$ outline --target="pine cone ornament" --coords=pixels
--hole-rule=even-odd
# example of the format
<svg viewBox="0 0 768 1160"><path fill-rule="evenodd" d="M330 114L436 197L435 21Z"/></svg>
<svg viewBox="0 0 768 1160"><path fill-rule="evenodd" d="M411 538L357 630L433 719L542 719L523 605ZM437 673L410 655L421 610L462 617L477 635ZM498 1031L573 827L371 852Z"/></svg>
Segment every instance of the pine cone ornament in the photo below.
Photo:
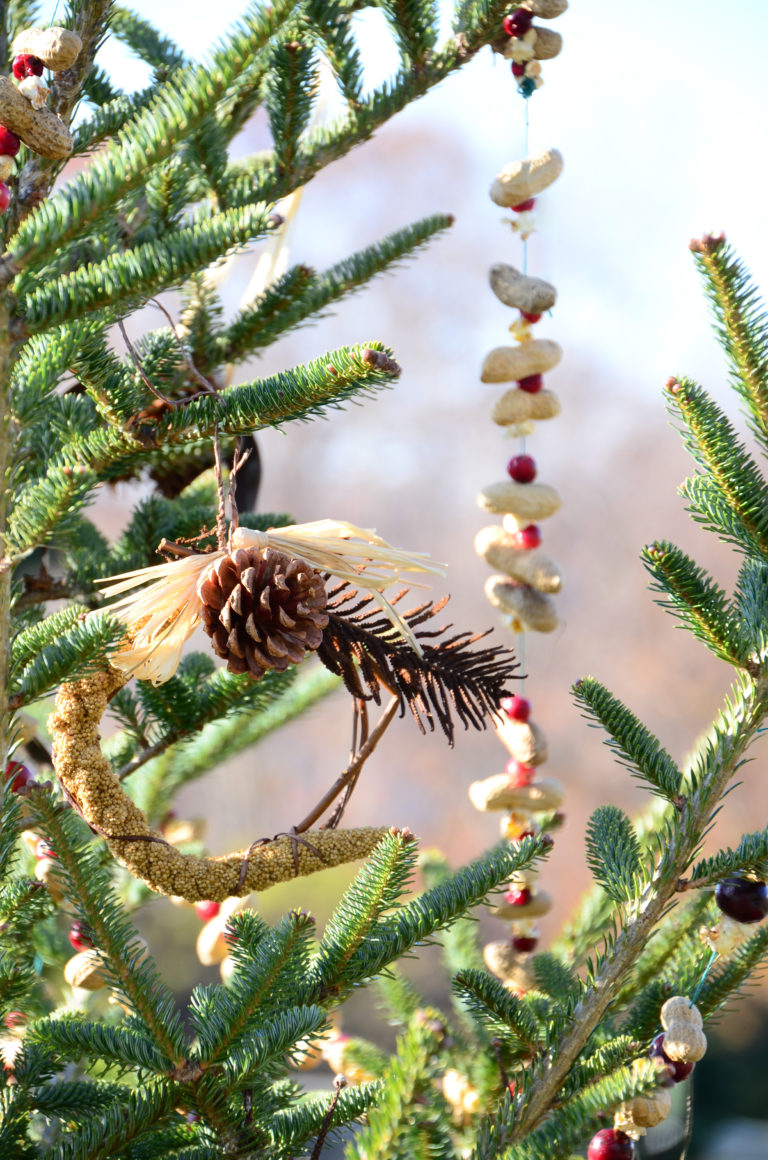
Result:
<svg viewBox="0 0 768 1160"><path fill-rule="evenodd" d="M238 549L218 560L205 573L198 588L201 601L200 617L217 655L227 659L229 672L247 673L256 681L270 669L281 671L303 659L305 652L318 648L328 621L325 584L322 575L302 560L269 547Z"/></svg>

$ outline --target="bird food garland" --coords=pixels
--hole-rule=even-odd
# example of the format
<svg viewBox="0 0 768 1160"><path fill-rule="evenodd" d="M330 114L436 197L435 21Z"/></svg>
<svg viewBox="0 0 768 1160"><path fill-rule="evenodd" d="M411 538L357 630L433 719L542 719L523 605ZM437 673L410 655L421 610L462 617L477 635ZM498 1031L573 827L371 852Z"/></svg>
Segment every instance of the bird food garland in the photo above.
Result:
<svg viewBox="0 0 768 1160"><path fill-rule="evenodd" d="M72 154L73 142L68 128L46 105L50 90L41 77L46 69L56 74L70 68L75 62L82 48L81 37L66 28L52 27L45 29L28 29L18 35L13 43L14 57L12 67L13 79L0 75L0 213L4 213L10 205L11 193L8 183L15 171L15 158L22 142L39 155L51 160L64 160Z"/></svg>
<svg viewBox="0 0 768 1160"><path fill-rule="evenodd" d="M525 437L533 432L535 423L557 417L562 409L557 395L545 386L545 375L559 364L563 352L552 339L534 337L533 328L556 303L557 293L552 283L527 273L527 240L536 227L534 212L537 197L556 181L563 169L562 155L554 148L510 162L500 170L490 188L491 201L513 213L511 227L523 243L522 270L502 262L490 267L490 288L499 301L517 313L509 329L517 345L496 347L484 357L481 382L508 385L493 407L491 419L511 437L522 439L520 450L507 463L507 479L487 485L478 496L479 507L503 520L480 530L475 539L475 551L495 570L484 586L488 601L504 615L504 622L514 633L551 632L560 624L553 596L562 588L559 566L541 548L541 521L557 513L562 500L554 486L537 481L537 464L525 449ZM559 823L564 790L557 780L540 776L539 768L548 760L546 737L532 718L531 702L517 694L501 703L505 718L496 733L510 755L503 772L472 784L468 795L477 810L503 812L501 834L513 844ZM510 937L485 945L485 965L513 991L521 995L533 986L531 957L540 936L535 921L552 907L550 897L536 887L537 871L527 870L514 876L501 903L491 912L510 924ZM535 17L549 21L566 11L568 0L530 0L506 16L495 49L512 61L512 73L526 102L542 83L540 62L558 55L563 40L558 33L533 23Z"/></svg>

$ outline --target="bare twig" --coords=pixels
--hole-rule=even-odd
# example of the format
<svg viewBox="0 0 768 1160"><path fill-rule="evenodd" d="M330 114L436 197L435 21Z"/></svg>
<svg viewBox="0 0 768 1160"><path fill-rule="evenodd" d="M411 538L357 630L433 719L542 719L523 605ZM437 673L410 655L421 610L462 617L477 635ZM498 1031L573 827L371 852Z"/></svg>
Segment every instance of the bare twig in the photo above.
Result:
<svg viewBox="0 0 768 1160"><path fill-rule="evenodd" d="M335 1077L333 1082L335 1091L330 1105L322 1123L311 1154L310 1160L319 1160L330 1128L332 1120L341 1091L348 1085L347 1078L340 1074Z"/></svg>

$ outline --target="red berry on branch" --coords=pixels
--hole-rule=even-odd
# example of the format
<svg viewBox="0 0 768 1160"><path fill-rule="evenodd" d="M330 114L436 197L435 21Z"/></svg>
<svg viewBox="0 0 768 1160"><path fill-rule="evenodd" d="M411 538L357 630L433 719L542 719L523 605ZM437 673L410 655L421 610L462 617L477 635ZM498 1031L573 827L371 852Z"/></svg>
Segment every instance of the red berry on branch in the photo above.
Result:
<svg viewBox="0 0 768 1160"><path fill-rule="evenodd" d="M220 903L213 901L206 900L195 903L195 911L198 917L203 921L207 921L217 916L220 910Z"/></svg>
<svg viewBox="0 0 768 1160"><path fill-rule="evenodd" d="M521 389L529 393L537 393L542 389L543 383L543 378L540 373L535 375L527 376L517 382L517 386Z"/></svg>
<svg viewBox="0 0 768 1160"><path fill-rule="evenodd" d="M729 917L741 923L752 923L759 922L768 915L768 887L765 883L737 876L730 876L718 883L715 890L715 901L720 910Z"/></svg>
<svg viewBox="0 0 768 1160"><path fill-rule="evenodd" d="M530 701L515 693L513 696L503 699L500 704L501 709L509 719L523 722L527 721L532 710L532 705Z"/></svg>
<svg viewBox="0 0 768 1160"><path fill-rule="evenodd" d="M504 899L507 903L513 906L524 906L531 900L531 892L529 888L525 887L514 887L505 894Z"/></svg>
<svg viewBox="0 0 768 1160"><path fill-rule="evenodd" d="M532 549L537 547L541 544L542 538L540 528L534 523L512 533L513 546L516 548L527 549Z"/></svg>
<svg viewBox="0 0 768 1160"><path fill-rule="evenodd" d="M540 313L532 313L521 310L520 312L522 319L531 324L534 324L541 320L542 314Z"/></svg>
<svg viewBox="0 0 768 1160"><path fill-rule="evenodd" d="M512 75L517 78L523 77L525 74L525 64L513 62L511 67Z"/></svg>
<svg viewBox="0 0 768 1160"><path fill-rule="evenodd" d="M90 929L84 922L75 921L67 934L71 945L76 952L80 952L92 948L94 944Z"/></svg>
<svg viewBox="0 0 768 1160"><path fill-rule="evenodd" d="M523 787L530 785L534 778L535 774L535 769L514 759L510 759L506 764L505 771L510 775L510 784L515 788Z"/></svg>
<svg viewBox="0 0 768 1160"><path fill-rule="evenodd" d="M30 76L41 76L44 69L43 61L31 54L19 54L14 59L12 67L14 77L20 80Z"/></svg>
<svg viewBox="0 0 768 1160"><path fill-rule="evenodd" d="M513 949L521 953L531 953L537 946L539 941L537 937L529 935L513 935L512 940Z"/></svg>
<svg viewBox="0 0 768 1160"><path fill-rule="evenodd" d="M0 155L14 156L18 153L21 143L19 137L5 126L0 125Z"/></svg>
<svg viewBox="0 0 768 1160"><path fill-rule="evenodd" d="M596 1134L590 1142L587 1153L588 1160L633 1160L635 1152L633 1140L625 1134L615 1129L603 1129Z"/></svg>
<svg viewBox="0 0 768 1160"><path fill-rule="evenodd" d="M511 207L514 212L520 213L529 211L535 206L535 198L531 197L518 204Z"/></svg>
<svg viewBox="0 0 768 1160"><path fill-rule="evenodd" d="M512 457L507 464L507 471L511 478L517 482L524 483L531 483L535 478L537 473L535 461L532 456L525 454L521 454Z"/></svg>
<svg viewBox="0 0 768 1160"><path fill-rule="evenodd" d="M522 8L518 8L515 12L506 16L503 22L503 29L507 36L517 38L522 37L531 27L533 20L533 14L528 9Z"/></svg>
<svg viewBox="0 0 768 1160"><path fill-rule="evenodd" d="M649 1052L649 1057L662 1059L667 1066L671 1078L674 1083L680 1083L688 1077L695 1066L694 1062L683 1062L670 1059L663 1050L664 1033L662 1032L653 1039Z"/></svg>
<svg viewBox="0 0 768 1160"><path fill-rule="evenodd" d="M28 784L33 778L33 774L26 766L19 762L11 761L6 767L5 778L11 791L15 793Z"/></svg>

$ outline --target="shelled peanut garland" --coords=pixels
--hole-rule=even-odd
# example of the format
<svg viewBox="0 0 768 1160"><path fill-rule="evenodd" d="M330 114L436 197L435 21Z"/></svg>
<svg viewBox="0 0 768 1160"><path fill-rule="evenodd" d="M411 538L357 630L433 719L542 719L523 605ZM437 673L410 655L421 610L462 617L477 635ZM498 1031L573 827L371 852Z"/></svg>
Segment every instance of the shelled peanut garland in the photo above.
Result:
<svg viewBox="0 0 768 1160"><path fill-rule="evenodd" d="M556 394L544 386L544 375L560 363L562 352L556 341L534 337L533 328L556 303L556 288L547 281L527 274L527 239L535 229L534 209L537 196L555 182L564 167L560 152L552 148L538 155L512 161L499 172L489 191L494 204L513 211L512 228L524 244L523 271L504 263L490 267L490 289L503 304L519 312L509 329L517 345L496 347L486 355L481 372L482 382L512 384L493 406L492 420L523 443L507 464L507 479L486 486L477 498L480 507L504 520L482 529L475 538L475 551L496 571L485 584L486 597L504 614L504 623L516 633L553 631L560 623L553 597L561 588L560 568L540 548L542 538L539 522L557 512L562 500L554 487L537 481L536 461L525 451L525 437L533 432L535 422L555 418L562 410ZM531 718L532 706L525 697L516 695L501 703L507 718L496 733L510 755L505 771L470 785L470 802L480 811L505 811L501 824L501 835L512 843L560 823L564 790L557 780L540 776L538 770L547 759L546 736ZM534 986L531 957L540 937L535 920L551 908L550 898L536 887L537 872L530 870L514 876L502 903L491 912L510 923L510 937L485 945L485 965L511 990L520 995ZM503 19L503 34L493 46L510 60L521 95L528 100L542 82L540 61L557 56L563 43L559 33L533 24L534 17L551 20L565 12L568 0L530 0Z"/></svg>
<svg viewBox="0 0 768 1160"><path fill-rule="evenodd" d="M45 106L50 92L42 77L45 68L57 74L71 67L81 51L82 43L78 34L64 28L52 27L45 29L28 29L18 35L13 44L14 57L12 67L14 82L8 77L0 76L0 213L6 213L11 201L11 190L8 183L15 173L15 158L22 142L39 155L52 160L64 160L72 153L72 139L66 125Z"/></svg>

